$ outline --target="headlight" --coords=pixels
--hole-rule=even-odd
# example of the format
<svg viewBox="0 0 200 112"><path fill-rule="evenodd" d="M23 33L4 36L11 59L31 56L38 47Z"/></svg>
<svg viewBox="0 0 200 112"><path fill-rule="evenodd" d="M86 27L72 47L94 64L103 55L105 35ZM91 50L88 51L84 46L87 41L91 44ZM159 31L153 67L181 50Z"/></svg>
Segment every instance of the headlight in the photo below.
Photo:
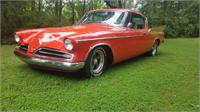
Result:
<svg viewBox="0 0 200 112"><path fill-rule="evenodd" d="M15 41L18 42L20 41L20 37L17 35L15 35Z"/></svg>
<svg viewBox="0 0 200 112"><path fill-rule="evenodd" d="M69 39L65 39L64 42L65 48L68 50L72 50L73 49L73 45L71 41Z"/></svg>

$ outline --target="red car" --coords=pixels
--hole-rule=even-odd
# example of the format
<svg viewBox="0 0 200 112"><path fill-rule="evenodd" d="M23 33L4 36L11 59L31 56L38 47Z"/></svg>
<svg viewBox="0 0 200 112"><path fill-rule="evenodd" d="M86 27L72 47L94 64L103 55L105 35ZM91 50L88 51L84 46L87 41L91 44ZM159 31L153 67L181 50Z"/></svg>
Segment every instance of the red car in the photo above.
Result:
<svg viewBox="0 0 200 112"><path fill-rule="evenodd" d="M156 55L158 46L164 41L163 34L162 32L155 34L151 34L151 29L148 25L147 18L139 12L135 10L127 9L101 9L87 12L82 18L76 25L72 26L68 26L56 28L44 28L25 30L16 32L15 39L18 44L15 49L14 52L18 57L28 64L42 68L54 70L69 71L73 71L82 70L83 73L88 76L100 76L108 65L114 64L137 56L143 54L147 52L152 56Z"/></svg>

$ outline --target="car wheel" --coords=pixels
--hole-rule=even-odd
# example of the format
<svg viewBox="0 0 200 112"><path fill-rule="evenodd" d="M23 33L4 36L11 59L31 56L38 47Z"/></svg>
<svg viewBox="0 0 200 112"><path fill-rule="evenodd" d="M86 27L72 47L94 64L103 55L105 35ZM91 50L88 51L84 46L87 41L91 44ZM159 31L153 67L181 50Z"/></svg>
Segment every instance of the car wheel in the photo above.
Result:
<svg viewBox="0 0 200 112"><path fill-rule="evenodd" d="M102 47L97 47L93 49L89 54L88 58L87 58L85 67L83 69L83 73L88 77L96 77L101 75L105 69L107 64L106 53L105 49Z"/></svg>
<svg viewBox="0 0 200 112"><path fill-rule="evenodd" d="M157 54L158 50L159 42L156 40L153 45L149 53L150 56L155 56Z"/></svg>

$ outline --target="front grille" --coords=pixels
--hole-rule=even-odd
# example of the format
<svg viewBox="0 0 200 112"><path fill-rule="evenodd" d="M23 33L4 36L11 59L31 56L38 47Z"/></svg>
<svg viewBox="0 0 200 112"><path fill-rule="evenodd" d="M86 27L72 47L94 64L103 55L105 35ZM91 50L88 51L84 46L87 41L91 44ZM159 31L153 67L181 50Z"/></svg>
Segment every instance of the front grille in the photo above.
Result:
<svg viewBox="0 0 200 112"><path fill-rule="evenodd" d="M72 57L72 55L71 54L62 52L54 49L46 48L41 48L35 52L35 54L43 56L47 56L56 58L71 59Z"/></svg>
<svg viewBox="0 0 200 112"><path fill-rule="evenodd" d="M24 44L26 45L20 45L19 50L24 51L22 52L27 52L28 50L28 44Z"/></svg>

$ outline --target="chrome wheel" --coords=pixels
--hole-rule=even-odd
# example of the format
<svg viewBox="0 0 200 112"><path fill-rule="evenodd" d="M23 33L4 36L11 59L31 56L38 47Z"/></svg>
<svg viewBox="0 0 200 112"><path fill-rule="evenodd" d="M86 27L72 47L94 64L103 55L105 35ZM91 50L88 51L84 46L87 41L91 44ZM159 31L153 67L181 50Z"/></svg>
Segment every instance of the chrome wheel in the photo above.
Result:
<svg viewBox="0 0 200 112"><path fill-rule="evenodd" d="M93 76L97 76L101 75L101 74L103 71L105 64L105 52L103 48L99 48L95 50L94 51L91 57L90 66L90 71Z"/></svg>
<svg viewBox="0 0 200 112"><path fill-rule="evenodd" d="M155 41L154 45L152 46L152 50L151 55L154 56L156 55L158 47L158 41Z"/></svg>

